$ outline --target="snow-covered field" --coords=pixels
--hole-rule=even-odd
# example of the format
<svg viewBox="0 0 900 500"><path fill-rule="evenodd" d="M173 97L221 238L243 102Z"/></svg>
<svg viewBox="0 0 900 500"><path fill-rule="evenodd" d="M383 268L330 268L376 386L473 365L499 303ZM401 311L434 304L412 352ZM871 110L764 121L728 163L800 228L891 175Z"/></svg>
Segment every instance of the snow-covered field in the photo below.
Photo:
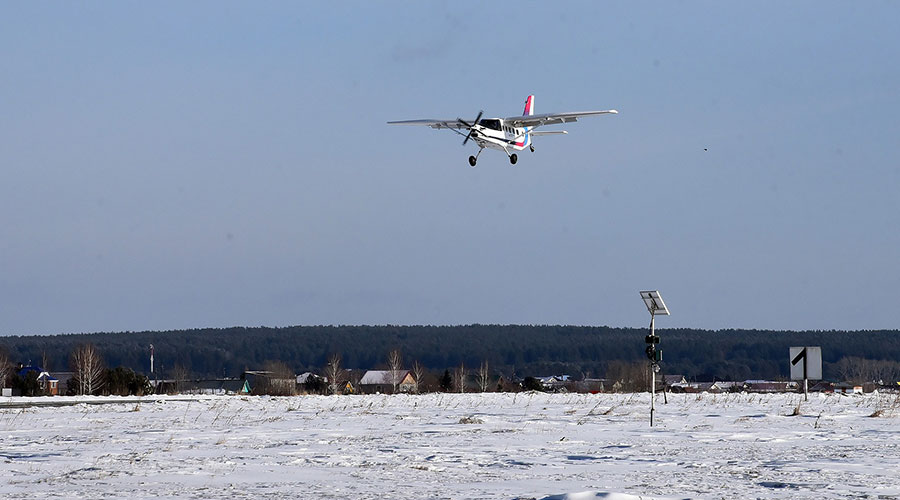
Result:
<svg viewBox="0 0 900 500"><path fill-rule="evenodd" d="M801 395L670 395L666 405L658 394L656 427L648 426L649 394L593 395L527 393L401 396L198 397L191 401L163 397L110 404L5 409L1 405L28 402L19 398L0 398L0 498L403 498L537 498L569 494L569 498L623 497L732 498L842 497L900 498L900 399L891 393L850 396L814 394L804 403ZM586 491L609 493L574 495Z"/></svg>

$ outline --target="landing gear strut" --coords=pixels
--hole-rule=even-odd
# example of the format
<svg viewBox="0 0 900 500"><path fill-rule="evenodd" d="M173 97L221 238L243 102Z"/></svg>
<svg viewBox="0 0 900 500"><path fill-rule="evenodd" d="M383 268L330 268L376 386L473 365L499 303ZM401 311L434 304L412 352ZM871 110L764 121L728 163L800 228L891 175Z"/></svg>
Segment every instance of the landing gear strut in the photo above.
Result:
<svg viewBox="0 0 900 500"><path fill-rule="evenodd" d="M511 155L509 151L505 146L503 149L507 154L509 158L511 164L515 165L516 164L518 159L517 154L513 153Z"/></svg>
<svg viewBox="0 0 900 500"><path fill-rule="evenodd" d="M530 151L533 153L534 153L535 149L533 145L533 144L528 147L530 147Z"/></svg>

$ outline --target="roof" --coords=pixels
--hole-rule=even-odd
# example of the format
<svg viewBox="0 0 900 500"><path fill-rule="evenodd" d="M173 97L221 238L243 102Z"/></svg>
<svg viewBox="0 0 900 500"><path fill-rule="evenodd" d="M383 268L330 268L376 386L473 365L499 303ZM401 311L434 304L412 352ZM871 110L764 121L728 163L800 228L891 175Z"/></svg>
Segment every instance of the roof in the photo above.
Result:
<svg viewBox="0 0 900 500"><path fill-rule="evenodd" d="M392 372L388 370L368 370L364 375L359 382L362 385L367 385L388 384L392 383ZM404 379L410 371L406 370L400 370L399 372L398 383Z"/></svg>
<svg viewBox="0 0 900 500"><path fill-rule="evenodd" d="M743 387L745 382L733 381L716 381L713 385L721 389L728 389L736 387Z"/></svg>
<svg viewBox="0 0 900 500"><path fill-rule="evenodd" d="M28 373L33 371L38 373L37 379L40 380L45 379L53 381L59 380L52 376L47 372L42 369L41 367L29 365L30 366L25 366L18 370L17 373L22 378L26 377Z"/></svg>
<svg viewBox="0 0 900 500"><path fill-rule="evenodd" d="M31 371L35 371L39 373L39 374L44 372L44 371L41 367L29 365L28 366L24 366L16 372L19 376L24 377L27 373Z"/></svg>
<svg viewBox="0 0 900 500"><path fill-rule="evenodd" d="M304 384L311 380L319 379L326 380L326 379L315 374L310 372L306 372L302 374L296 376L296 383L300 384Z"/></svg>
<svg viewBox="0 0 900 500"><path fill-rule="evenodd" d="M247 380L233 379L218 379L216 380L202 380L194 382L193 387L200 390L209 390L236 393L246 392L249 389Z"/></svg>

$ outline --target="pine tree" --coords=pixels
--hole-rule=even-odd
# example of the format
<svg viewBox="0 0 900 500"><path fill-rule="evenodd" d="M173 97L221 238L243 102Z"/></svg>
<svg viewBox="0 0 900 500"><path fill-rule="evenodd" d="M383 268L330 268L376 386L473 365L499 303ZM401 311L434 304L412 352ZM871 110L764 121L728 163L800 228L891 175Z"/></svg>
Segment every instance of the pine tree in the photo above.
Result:
<svg viewBox="0 0 900 500"><path fill-rule="evenodd" d="M440 379L440 387L443 392L450 392L452 389L452 378L448 368L444 373Z"/></svg>

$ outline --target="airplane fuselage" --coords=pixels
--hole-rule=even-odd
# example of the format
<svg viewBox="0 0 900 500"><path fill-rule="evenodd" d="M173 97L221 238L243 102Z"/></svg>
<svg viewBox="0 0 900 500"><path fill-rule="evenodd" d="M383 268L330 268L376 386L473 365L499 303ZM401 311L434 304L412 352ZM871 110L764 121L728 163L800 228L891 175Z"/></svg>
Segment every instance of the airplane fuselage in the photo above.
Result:
<svg viewBox="0 0 900 500"><path fill-rule="evenodd" d="M527 148L531 145L531 135L528 133L531 127L513 127L504 123L504 119L486 118L480 120L473 130L471 139L481 148L490 148L508 152L509 151L521 151Z"/></svg>

